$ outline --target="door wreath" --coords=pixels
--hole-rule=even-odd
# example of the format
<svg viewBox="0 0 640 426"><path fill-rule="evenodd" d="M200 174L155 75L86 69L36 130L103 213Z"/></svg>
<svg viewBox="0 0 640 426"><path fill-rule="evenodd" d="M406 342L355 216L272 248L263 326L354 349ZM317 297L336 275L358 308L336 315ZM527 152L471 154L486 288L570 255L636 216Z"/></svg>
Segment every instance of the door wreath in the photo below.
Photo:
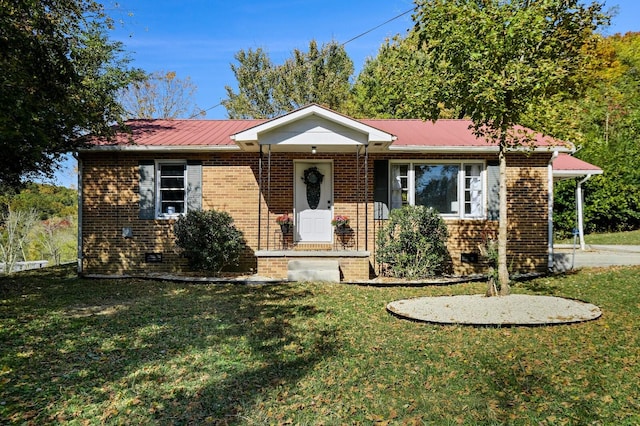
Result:
<svg viewBox="0 0 640 426"><path fill-rule="evenodd" d="M324 176L318 169L318 168L314 166L309 168L304 171L304 175L302 178L306 186L306 191L307 201L310 208L314 210L317 208L320 200L321 188L321 184L323 180Z"/></svg>

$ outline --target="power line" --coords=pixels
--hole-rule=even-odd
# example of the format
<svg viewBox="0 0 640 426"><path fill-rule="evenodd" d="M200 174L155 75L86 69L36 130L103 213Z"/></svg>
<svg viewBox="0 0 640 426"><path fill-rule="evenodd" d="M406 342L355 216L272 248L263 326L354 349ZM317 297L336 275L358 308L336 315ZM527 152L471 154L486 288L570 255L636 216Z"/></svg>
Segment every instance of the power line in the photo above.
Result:
<svg viewBox="0 0 640 426"><path fill-rule="evenodd" d="M377 29L405 15L415 10L412 8L407 10L370 29L342 43L342 47L349 43ZM193 118L198 115L202 115L203 112L207 113L206 112L214 108L222 105L222 102L207 109L203 110L189 118Z"/></svg>
<svg viewBox="0 0 640 426"><path fill-rule="evenodd" d="M206 109L202 109L198 112L188 118L188 119L192 119L198 116L203 115L208 111L212 109L222 105L222 102L219 103Z"/></svg>
<svg viewBox="0 0 640 426"><path fill-rule="evenodd" d="M342 44L343 46L377 29L411 12L415 10L412 8L376 26L350 39L343 43Z"/></svg>

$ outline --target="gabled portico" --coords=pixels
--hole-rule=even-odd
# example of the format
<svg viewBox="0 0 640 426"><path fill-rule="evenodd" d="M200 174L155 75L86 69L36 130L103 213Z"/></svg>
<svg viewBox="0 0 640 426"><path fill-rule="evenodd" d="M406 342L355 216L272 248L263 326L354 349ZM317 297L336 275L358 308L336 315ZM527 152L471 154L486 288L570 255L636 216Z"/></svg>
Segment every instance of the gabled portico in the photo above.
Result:
<svg viewBox="0 0 640 426"><path fill-rule="evenodd" d="M371 148L377 151L386 150L395 138L391 134L316 105L311 105L286 115L260 124L231 136L242 150L259 153L259 188L263 198L258 204L258 268L271 270L275 263L289 262L289 258L328 259L337 259L344 274L347 264L359 263L357 279L367 279L369 269L368 234L368 155ZM335 241L345 235L336 236L331 222L335 214L346 214L347 210L353 219L349 231L353 244L348 245L348 253L344 250L347 246ZM347 177L344 172L335 168L352 169L349 178L355 181L351 186L353 194L336 193L335 180ZM290 212L293 218L293 224L290 235L280 231L272 217ZM285 158L292 174L292 181L280 167L274 167L276 158ZM263 200L269 210L265 214L262 210ZM291 183L289 187L282 185L283 180ZM284 211L279 211L281 205L285 205Z"/></svg>
<svg viewBox="0 0 640 426"><path fill-rule="evenodd" d="M310 152L312 147L316 147L316 153L358 152L367 147L379 151L386 150L395 139L393 135L314 104L260 124L231 136L232 140L245 151L254 152Z"/></svg>
<svg viewBox="0 0 640 426"><path fill-rule="evenodd" d="M259 173L259 185L271 215L292 212L294 219L293 244L333 245L333 232L331 221L335 212L334 181L334 155L352 155L352 165L358 172L361 168L363 173L357 177L355 198L359 208L367 209L367 190L368 185L367 158L371 149L378 151L386 150L396 137L390 134L317 105L311 105L235 134L231 137L242 150L259 153L260 158ZM273 155L287 153L292 160L293 185L289 189L291 204L287 212L273 211L272 199L275 180L282 176L282 170L275 171L272 167ZM271 249L270 241L260 238L258 246L260 250L264 248ZM365 222L357 224L356 231L367 229L366 213ZM264 229L263 216L261 211L259 217L259 229Z"/></svg>

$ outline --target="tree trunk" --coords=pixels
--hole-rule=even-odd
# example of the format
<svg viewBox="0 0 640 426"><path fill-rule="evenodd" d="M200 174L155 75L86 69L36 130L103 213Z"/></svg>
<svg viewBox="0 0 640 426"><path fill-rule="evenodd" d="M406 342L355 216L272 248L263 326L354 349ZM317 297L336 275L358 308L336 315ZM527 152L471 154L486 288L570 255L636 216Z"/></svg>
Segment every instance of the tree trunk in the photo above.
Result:
<svg viewBox="0 0 640 426"><path fill-rule="evenodd" d="M499 150L499 220L498 243L498 265L499 295L510 295L509 278L509 272L507 266L507 243L508 237L507 180L506 149L505 144L501 142Z"/></svg>

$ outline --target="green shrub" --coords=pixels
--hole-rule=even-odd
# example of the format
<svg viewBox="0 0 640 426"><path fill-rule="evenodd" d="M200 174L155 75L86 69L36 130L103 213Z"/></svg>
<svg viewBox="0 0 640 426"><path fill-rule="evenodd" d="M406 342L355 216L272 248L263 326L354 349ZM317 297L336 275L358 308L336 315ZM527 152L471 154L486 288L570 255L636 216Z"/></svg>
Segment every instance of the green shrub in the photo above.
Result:
<svg viewBox="0 0 640 426"><path fill-rule="evenodd" d="M194 270L218 273L226 266L237 265L242 251L245 246L243 234L235 227L232 217L226 212L211 210L206 211L197 210L189 212L175 223L174 230L177 245L183 249L183 254L189 261L190 267Z"/></svg>
<svg viewBox="0 0 640 426"><path fill-rule="evenodd" d="M400 209L393 209L386 224L379 230L377 236L377 259L386 268L386 272L395 277L414 279L418 279L450 272L451 268L451 259L446 247L448 232L446 225L438 213L434 209L421 206L406 206Z"/></svg>

